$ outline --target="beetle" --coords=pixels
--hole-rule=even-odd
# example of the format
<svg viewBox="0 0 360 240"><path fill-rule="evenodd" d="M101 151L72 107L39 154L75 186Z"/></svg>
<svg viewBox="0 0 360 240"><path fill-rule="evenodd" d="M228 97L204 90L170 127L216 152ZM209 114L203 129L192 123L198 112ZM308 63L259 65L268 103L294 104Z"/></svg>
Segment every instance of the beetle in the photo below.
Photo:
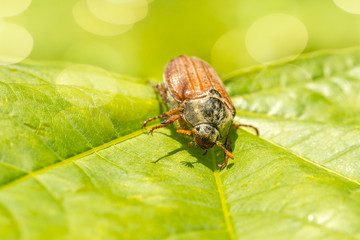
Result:
<svg viewBox="0 0 360 240"><path fill-rule="evenodd" d="M164 118L160 125L155 126L147 133L152 135L155 129L162 128L174 123L177 129L177 133L185 134L194 138L189 144L190 148L193 144L205 150L204 154L215 145L222 148L225 154L225 159L223 163L218 165L221 169L226 166L229 158L235 159L231 153L229 131L232 126L236 128L241 126L253 128L259 136L259 130L252 125L242 124L234 124L235 108L221 80L214 69L208 64L199 58L182 55L171 60L165 67L163 78L164 86L160 83L153 85L155 92L159 94L169 111L161 115L146 120L143 124L143 129L151 121L161 118ZM225 138L225 146L223 146L219 140Z"/></svg>

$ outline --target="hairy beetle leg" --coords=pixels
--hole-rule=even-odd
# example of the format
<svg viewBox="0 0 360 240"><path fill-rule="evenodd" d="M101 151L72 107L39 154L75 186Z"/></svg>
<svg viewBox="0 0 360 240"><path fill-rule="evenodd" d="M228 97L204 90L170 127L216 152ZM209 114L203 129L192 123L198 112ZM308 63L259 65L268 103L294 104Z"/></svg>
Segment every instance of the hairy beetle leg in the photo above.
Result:
<svg viewBox="0 0 360 240"><path fill-rule="evenodd" d="M153 88L156 93L160 95L163 102L163 103L167 103L167 95L165 90L162 84L161 83L155 84L151 82L149 82L150 84Z"/></svg>
<svg viewBox="0 0 360 240"><path fill-rule="evenodd" d="M190 136L193 134L195 135L198 133L196 131L192 130L193 131L183 129L179 129L175 131L178 133L184 134Z"/></svg>
<svg viewBox="0 0 360 240"><path fill-rule="evenodd" d="M216 142L215 145L216 145L224 150L225 156L226 154L225 159L223 163L218 165L220 168L220 169L227 165L228 159L229 156L232 159L234 159L234 157L228 149L223 146L222 146L220 142ZM228 134L225 145L226 144L230 145L230 139Z"/></svg>
<svg viewBox="0 0 360 240"><path fill-rule="evenodd" d="M164 124L156 126L152 128L151 129L148 133L149 134L153 135L153 131L156 129L165 127L172 123L181 118L181 115L177 114L178 115L173 115L168 118L164 123Z"/></svg>
<svg viewBox="0 0 360 240"><path fill-rule="evenodd" d="M156 119L169 117L175 114L176 113L180 112L184 110L183 108L179 108L175 109L171 111L165 113L161 115L151 118L147 120L143 123L142 128L146 128L147 123ZM166 124L164 123L168 121L166 120L165 120L163 124Z"/></svg>
<svg viewBox="0 0 360 240"><path fill-rule="evenodd" d="M256 126L245 124L233 124L233 125L236 129L240 127L248 127L253 128L256 132L257 136L259 136L259 132L258 128L254 127Z"/></svg>
<svg viewBox="0 0 360 240"><path fill-rule="evenodd" d="M225 142L225 149L227 149L230 153L231 151L231 143L229 135L228 135ZM223 163L218 165L219 168L220 166L220 170L221 169L227 165L229 156L225 153L225 158Z"/></svg>

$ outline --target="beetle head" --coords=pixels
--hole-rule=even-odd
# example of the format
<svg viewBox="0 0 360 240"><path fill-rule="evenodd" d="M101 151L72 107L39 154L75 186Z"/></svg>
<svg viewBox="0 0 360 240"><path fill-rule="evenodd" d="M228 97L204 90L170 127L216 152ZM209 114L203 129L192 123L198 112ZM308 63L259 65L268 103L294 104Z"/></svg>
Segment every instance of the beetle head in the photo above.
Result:
<svg viewBox="0 0 360 240"><path fill-rule="evenodd" d="M195 136L195 144L203 149L208 149L212 147L216 142L219 135L219 131L214 127L209 124L202 124L198 125L194 128L197 134Z"/></svg>

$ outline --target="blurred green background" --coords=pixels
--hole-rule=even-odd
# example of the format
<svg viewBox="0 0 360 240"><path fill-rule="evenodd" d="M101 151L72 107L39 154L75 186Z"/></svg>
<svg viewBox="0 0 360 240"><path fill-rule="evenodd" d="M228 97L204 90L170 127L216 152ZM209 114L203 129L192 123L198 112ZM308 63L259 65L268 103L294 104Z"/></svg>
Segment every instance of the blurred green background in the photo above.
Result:
<svg viewBox="0 0 360 240"><path fill-rule="evenodd" d="M197 56L209 62L222 75L241 68L259 64L290 55L296 56L301 53L321 49L350 47L359 44L360 1L348 0L223 0L72 0L0 0L0 42L0 62L16 62L26 57L33 60L50 61L66 61L96 65L105 69L136 77L161 79L164 65L172 58L181 54ZM13 53L19 58L10 58Z"/></svg>

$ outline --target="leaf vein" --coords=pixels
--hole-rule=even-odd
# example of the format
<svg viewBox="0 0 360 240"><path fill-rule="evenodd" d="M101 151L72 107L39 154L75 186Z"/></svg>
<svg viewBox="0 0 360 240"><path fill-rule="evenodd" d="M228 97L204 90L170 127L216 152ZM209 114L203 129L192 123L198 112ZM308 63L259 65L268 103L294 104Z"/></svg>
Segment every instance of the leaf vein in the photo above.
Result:
<svg viewBox="0 0 360 240"><path fill-rule="evenodd" d="M25 175L19 178L9 182L0 186L0 191L20 183L40 174L47 172L58 167L66 165L66 164L74 162L82 158L90 155L97 151L99 151L105 149L114 145L132 138L144 133L144 130L138 130L122 137L116 139L104 144L94 148L87 151L71 157L62 161L48 166L35 171Z"/></svg>
<svg viewBox="0 0 360 240"><path fill-rule="evenodd" d="M306 218L302 218L297 216L291 215L276 211L272 210L266 210L268 209L264 210L252 210L246 211L236 212L232 214L233 216L249 214L259 214L263 215L264 213L268 213L275 214L282 217L287 218L288 218L302 222L304 224L305 224L317 227L321 229L323 229L330 232L339 234L348 237L346 238L355 239L353 240L357 239L351 235L351 234L327 227L320 224L316 222L311 221Z"/></svg>

